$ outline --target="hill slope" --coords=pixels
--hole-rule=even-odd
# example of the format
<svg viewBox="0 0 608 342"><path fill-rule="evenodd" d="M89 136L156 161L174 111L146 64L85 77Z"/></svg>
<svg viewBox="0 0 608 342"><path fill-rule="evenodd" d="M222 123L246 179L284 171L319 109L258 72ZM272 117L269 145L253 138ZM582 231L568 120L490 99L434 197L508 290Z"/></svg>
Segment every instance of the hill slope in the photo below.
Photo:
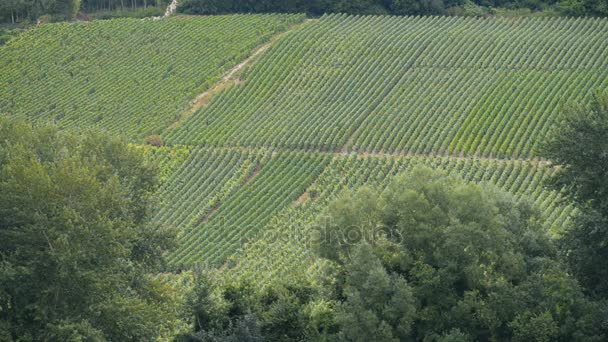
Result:
<svg viewBox="0 0 608 342"><path fill-rule="evenodd" d="M555 120L558 109L567 102L586 99L596 88L608 87L608 42L605 38L608 31L608 19L475 19L440 17L367 17L331 15L312 25L307 25L278 41L244 78L244 83L227 91L193 116L177 130L169 132L167 139L174 143L210 146L251 146L333 151L348 150L491 156L498 157L529 157Z"/></svg>
<svg viewBox="0 0 608 342"><path fill-rule="evenodd" d="M342 191L366 184L385 184L390 177L416 164L430 165L473 182L485 181L522 197L529 197L545 214L547 230L555 230L568 220L573 208L561 202L558 193L542 190L542 182L555 168L533 155L558 119L559 108L573 101L586 101L597 89L608 89L608 23L606 19L474 19L439 17L389 17L332 15L298 25L304 18L298 15L178 18L156 21L120 20L86 24L42 26L0 49L0 113L28 117L31 121L53 120L66 127L95 126L126 134L136 141L148 134L161 132L169 146L159 149L141 148L165 166L160 194L162 207L153 219L160 224L177 226L181 232L179 249L168 257L173 268L186 268L196 264L234 265L233 274L262 281L289 272L303 274L317 263L306 247L309 229L331 199Z"/></svg>
<svg viewBox="0 0 608 342"><path fill-rule="evenodd" d="M255 47L270 39L272 35L303 19L302 15L237 15L233 16L174 18L155 21L130 19L42 25L30 30L0 49L0 113L26 117L33 121L43 120L56 122L63 127L96 126L112 132L125 134L135 140L160 131L178 119L192 98L215 83L229 69L253 52Z"/></svg>

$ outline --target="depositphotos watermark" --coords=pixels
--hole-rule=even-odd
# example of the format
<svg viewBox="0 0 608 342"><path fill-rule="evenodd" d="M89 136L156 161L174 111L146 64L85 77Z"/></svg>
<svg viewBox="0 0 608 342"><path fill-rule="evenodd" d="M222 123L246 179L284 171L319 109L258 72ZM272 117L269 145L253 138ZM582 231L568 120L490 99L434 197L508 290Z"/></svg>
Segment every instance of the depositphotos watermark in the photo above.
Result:
<svg viewBox="0 0 608 342"><path fill-rule="evenodd" d="M345 246L352 245L365 241L373 245L381 241L389 241L400 244L403 240L403 235L398 230L390 229L379 222L367 221L360 222L355 225L341 225L330 217L324 217L313 222L308 222L300 217L295 218L282 216L267 224L260 224L246 225L232 222L224 217L218 217L216 223L212 229L207 230L204 234L207 241L233 241L232 244L237 244L239 248L243 248L249 243L257 241L267 245L286 244L296 244L308 248L320 245L333 246Z"/></svg>

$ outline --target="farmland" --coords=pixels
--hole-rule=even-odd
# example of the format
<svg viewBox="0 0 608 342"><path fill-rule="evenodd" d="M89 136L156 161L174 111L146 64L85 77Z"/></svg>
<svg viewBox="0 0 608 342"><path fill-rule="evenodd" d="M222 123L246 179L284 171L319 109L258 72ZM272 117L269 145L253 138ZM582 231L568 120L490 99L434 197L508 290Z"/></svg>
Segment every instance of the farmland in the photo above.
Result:
<svg viewBox="0 0 608 342"><path fill-rule="evenodd" d="M125 135L138 142L146 136L161 131L179 118L191 99L217 82L226 71L253 52L254 48L269 39L275 33L286 29L289 25L302 20L303 16L278 15L258 16L239 15L208 18L173 18L160 21L128 19L82 23L45 25L28 31L0 50L0 112L16 117L23 117L35 122L54 121L61 127L98 127L113 133Z"/></svg>
<svg viewBox="0 0 608 342"><path fill-rule="evenodd" d="M267 52L255 67L244 75L244 84L224 92L207 107L196 113L177 130L168 132L167 139L173 143L209 146L250 146L307 150L437 154L444 155L489 156L500 158L530 158L556 119L555 113L566 103L588 99L595 89L608 87L608 44L604 38L608 25L605 19L502 19L490 20L428 17L416 18L354 17L331 15L287 35Z"/></svg>
<svg viewBox="0 0 608 342"><path fill-rule="evenodd" d="M422 163L473 182L485 182L524 198L530 198L545 215L544 228L553 233L568 221L573 209L558 193L542 189L542 182L558 168L537 157L537 150L559 119L558 112L568 105L590 99L596 90L608 88L608 23L607 19L395 17L331 15L304 21L303 15L241 15L209 17L180 17L161 20L114 20L90 23L45 25L27 32L0 49L0 113L37 122L54 121L59 127L95 127L126 136L137 145L149 134L160 134L166 147L139 147L144 154L161 163L162 186L158 192L160 207L153 219L157 224L178 227L180 246L166 257L171 269L186 269L195 265L234 266L233 274L265 281L289 271L304 273L317 262L305 246L308 232L329 201L345 190L368 184L384 186L390 177ZM191 102L205 93L205 101L193 107ZM264 43L269 45L249 59Z"/></svg>

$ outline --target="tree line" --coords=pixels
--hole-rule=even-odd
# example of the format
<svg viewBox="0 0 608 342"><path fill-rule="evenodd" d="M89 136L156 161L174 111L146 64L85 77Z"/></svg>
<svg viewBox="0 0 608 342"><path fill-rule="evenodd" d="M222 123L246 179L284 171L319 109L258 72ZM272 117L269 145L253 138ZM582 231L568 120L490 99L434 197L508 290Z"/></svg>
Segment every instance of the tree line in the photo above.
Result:
<svg viewBox="0 0 608 342"><path fill-rule="evenodd" d="M490 13L482 11L482 8L530 9L534 11L554 9L561 14L571 16L596 15L608 15L608 6L605 2L593 0L260 0L181 0L179 6L178 11L190 14L217 14L241 12L252 13L281 12L303 12L313 15L321 15L325 13L374 14L413 15L481 15Z"/></svg>
<svg viewBox="0 0 608 342"><path fill-rule="evenodd" d="M608 5L605 1L587 0L353 0L203 0L181 0L178 7L179 12L189 14L265 13L306 13L316 16L329 13L369 14L418 15L490 15L492 8L527 9L534 11L552 9L559 14L569 16L608 16ZM121 11L152 6L166 6L169 0L3 0L0 4L0 21L15 23L25 20L34 21L42 15L54 16L55 20L73 19L80 10L85 12L106 11Z"/></svg>
<svg viewBox="0 0 608 342"><path fill-rule="evenodd" d="M74 18L80 7L80 0L40 0L36 1L18 0L5 0L0 3L0 17L4 19L5 22L16 23L26 20L34 21L42 15L55 15L60 16L65 19Z"/></svg>
<svg viewBox="0 0 608 342"><path fill-rule="evenodd" d="M169 0L2 0L0 3L0 22L6 22L14 24L25 21L34 22L42 16L50 16L52 20L57 21L74 19L80 11L86 12L105 11L118 11L133 10L139 8L145 9L149 6L166 6Z"/></svg>

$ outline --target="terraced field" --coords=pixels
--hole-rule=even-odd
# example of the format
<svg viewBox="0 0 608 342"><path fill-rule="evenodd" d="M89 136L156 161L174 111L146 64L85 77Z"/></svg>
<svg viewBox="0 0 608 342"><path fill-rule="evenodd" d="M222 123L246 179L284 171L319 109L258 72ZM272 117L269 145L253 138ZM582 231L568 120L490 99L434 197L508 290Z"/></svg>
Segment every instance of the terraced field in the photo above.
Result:
<svg viewBox="0 0 608 342"><path fill-rule="evenodd" d="M289 25L304 20L302 15L235 15L233 16L171 18L158 21L127 19L80 23L43 25L27 32L0 49L0 113L23 117L33 121L53 121L63 127L99 127L114 133L122 133L136 141L150 134L158 133L180 117L191 99L217 82L226 71L253 52L255 47L269 40L274 33L287 29Z"/></svg>
<svg viewBox="0 0 608 342"><path fill-rule="evenodd" d="M521 197L530 198L544 214L548 232L558 232L574 210L554 192L543 190L541 184L557 167L534 156L555 123L563 106L590 98L594 92L608 89L608 20L551 18L481 19L438 17L392 17L331 15L305 22L302 15L230 16L163 19L159 21L118 20L81 24L44 25L0 48L0 113L27 118L34 122L52 120L65 127L98 127L126 135L137 142L150 133L160 133L168 146L160 148L139 147L162 166L161 208L154 216L155 222L180 228L180 248L167 257L172 268L181 269L197 265L224 266L230 274L262 282L287 273L305 275L318 267L307 246L310 228L331 199L343 191L365 184L384 185L391 177L417 164L429 165L473 182L486 182ZM98 38L90 41L83 38L92 35Z"/></svg>

